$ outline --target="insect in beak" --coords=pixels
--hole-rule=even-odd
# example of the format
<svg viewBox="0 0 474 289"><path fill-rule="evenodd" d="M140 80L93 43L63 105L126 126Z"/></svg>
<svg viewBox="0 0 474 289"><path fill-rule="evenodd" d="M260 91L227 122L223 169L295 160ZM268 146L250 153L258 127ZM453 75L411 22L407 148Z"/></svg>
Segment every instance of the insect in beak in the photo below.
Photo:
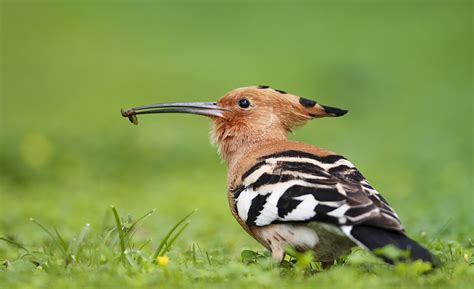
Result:
<svg viewBox="0 0 474 289"><path fill-rule="evenodd" d="M170 103L163 103L141 106L133 108L127 109L121 109L121 113L123 117L127 117L133 124L138 125L138 120L137 115L142 114L167 113L185 113L201 115L212 117L223 117L223 112L227 110L219 106L213 102L172 102Z"/></svg>

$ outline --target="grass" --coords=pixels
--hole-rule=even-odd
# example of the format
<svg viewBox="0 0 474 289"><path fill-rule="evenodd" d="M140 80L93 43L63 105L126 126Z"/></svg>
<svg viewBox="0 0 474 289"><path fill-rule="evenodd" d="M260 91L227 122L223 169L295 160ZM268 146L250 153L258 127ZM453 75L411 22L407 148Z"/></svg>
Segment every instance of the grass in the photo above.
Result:
<svg viewBox="0 0 474 289"><path fill-rule="evenodd" d="M40 243L34 242L37 247L30 247L15 239L2 237L0 240L9 245L16 256L1 261L1 283L8 288L23 288L29 286L54 288L61 286L76 288L109 286L113 287L130 286L141 288L178 286L185 288L215 287L226 286L230 288L288 286L297 283L299 287L310 288L317 284L321 286L337 281L336 289L349 285L353 288L405 287L422 288L445 288L450 285L465 289L470 286L474 276L474 243L470 238L466 244L450 241L443 241L425 236L422 240L442 263L442 267L432 271L429 264L417 261L413 263L398 263L394 266L388 266L369 253L357 248L352 253L337 260L335 265L330 269L323 270L318 262L313 262L311 252L298 253L288 247L289 254L282 265L275 264L268 251L243 250L240 255L240 259L218 250L203 250L197 242L193 242L188 250L172 250L174 243L190 223L188 219L192 213L187 215L176 223L161 240L145 239L136 236L144 219L155 213L155 209L134 220L131 216L120 217L116 208L112 207L113 222L104 226L103 230L89 233L90 225L86 224L76 237L66 238L56 228L50 229L34 219L30 220L47 237ZM153 249L155 243L159 244Z"/></svg>
<svg viewBox="0 0 474 289"><path fill-rule="evenodd" d="M468 1L399 1L251 2L246 3L130 1L22 1L0 0L0 262L0 288L248 288L470 288L474 284L473 247L473 175L472 66L472 3ZM242 230L229 213L226 196L226 169L208 140L209 123L196 116L171 115L140 118L140 126L133 126L119 115L120 108L165 101L213 101L232 88L263 83L325 104L350 110L346 116L335 119L318 119L295 131L291 138L332 150L350 159L396 210L411 237L429 248L444 263L440 269L426 274L424 264L386 266L362 250L356 250L326 271L303 255L279 268L268 257L268 253ZM119 209L114 213L109 204Z"/></svg>

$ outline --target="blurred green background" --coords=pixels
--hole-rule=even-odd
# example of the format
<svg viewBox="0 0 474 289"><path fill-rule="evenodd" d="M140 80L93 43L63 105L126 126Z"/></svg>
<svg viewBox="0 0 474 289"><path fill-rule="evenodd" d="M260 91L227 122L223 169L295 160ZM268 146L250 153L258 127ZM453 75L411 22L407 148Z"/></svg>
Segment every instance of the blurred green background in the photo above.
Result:
<svg viewBox="0 0 474 289"><path fill-rule="evenodd" d="M292 138L335 151L351 159L398 211L410 234L417 236L423 231L431 235L466 240L473 228L473 89L472 2L448 1L413 3L409 1L371 2L322 2L308 3L238 2L230 3L208 2L168 3L133 1L1 1L0 213L0 235L14 236L21 240L42 235L27 219L33 217L67 232L78 232L85 222L98 230L113 203L122 212L137 216L157 207L157 215L145 223L144 235L160 235L181 216L196 208L190 228L180 240L181 247L196 241L204 247L219 246L236 253L245 246L259 247L232 219L226 201L226 169L208 140L209 121L202 117L186 115L144 116L137 128L119 115L120 108L167 101L213 101L235 87L265 84L330 105L350 109L344 118L315 120L293 134Z"/></svg>

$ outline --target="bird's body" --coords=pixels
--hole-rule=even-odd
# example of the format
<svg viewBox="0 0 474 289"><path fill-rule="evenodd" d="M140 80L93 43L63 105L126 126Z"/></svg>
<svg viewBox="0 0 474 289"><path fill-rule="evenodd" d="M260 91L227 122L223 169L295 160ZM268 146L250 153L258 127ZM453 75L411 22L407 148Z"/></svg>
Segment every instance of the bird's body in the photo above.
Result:
<svg viewBox="0 0 474 289"><path fill-rule="evenodd" d="M243 227L263 245L271 251L276 259L282 260L285 245L289 245L300 251L314 250L316 259L323 262L331 262L341 255L347 253L358 241L353 239L351 232L353 225L368 223L374 226L402 233L403 229L397 215L355 167L351 162L339 155L304 143L288 141L280 141L259 146L236 159L228 171L228 199L233 215Z"/></svg>
<svg viewBox="0 0 474 289"><path fill-rule="evenodd" d="M433 263L432 255L417 243L406 236L398 216L381 195L369 184L365 178L351 162L338 154L303 143L287 140L287 133L293 128L313 118L344 115L347 111L318 104L313 101L264 86L238 88L228 93L216 103L171 103L140 107L121 113L129 117L142 113L169 112L184 112L211 116L213 121L212 137L228 167L228 201L232 214L243 228L260 243L272 252L273 257L279 261L283 260L286 246L292 246L298 251L312 250L316 260L328 265L357 245L372 251L390 244L400 249L409 251L411 260L419 259ZM383 259L389 263L395 261L382 254ZM136 112L145 109L149 111Z"/></svg>

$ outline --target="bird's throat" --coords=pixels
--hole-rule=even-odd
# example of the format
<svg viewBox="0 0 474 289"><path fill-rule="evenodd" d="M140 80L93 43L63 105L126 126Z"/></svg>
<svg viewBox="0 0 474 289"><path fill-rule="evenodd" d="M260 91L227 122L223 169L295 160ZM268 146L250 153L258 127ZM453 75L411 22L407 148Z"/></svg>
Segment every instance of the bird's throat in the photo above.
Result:
<svg viewBox="0 0 474 289"><path fill-rule="evenodd" d="M263 145L284 140L287 140L287 132L284 130L252 131L240 131L239 133L219 132L214 129L212 134L213 142L217 145L219 154L229 167L230 166L243 157L250 154L255 150Z"/></svg>

